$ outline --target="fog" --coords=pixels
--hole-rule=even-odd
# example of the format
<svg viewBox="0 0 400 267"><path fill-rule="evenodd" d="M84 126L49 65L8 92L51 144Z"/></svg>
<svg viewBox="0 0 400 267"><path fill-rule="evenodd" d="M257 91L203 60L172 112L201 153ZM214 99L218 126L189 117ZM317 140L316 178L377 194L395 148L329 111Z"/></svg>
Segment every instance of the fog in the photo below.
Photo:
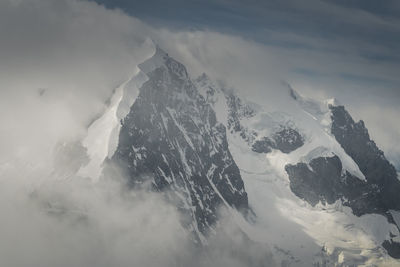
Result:
<svg viewBox="0 0 400 267"><path fill-rule="evenodd" d="M0 35L1 39L0 60L0 211L0 265L11 267L30 266L34 267L75 266L233 266L274 266L269 248L249 242L223 209L218 232L210 241L207 251L194 244L193 237L181 225L181 218L174 204L166 201L161 194L152 193L148 190L128 190L125 184L126 177L104 177L96 183L87 178L76 176L77 170L89 160L85 148L80 144L91 122L97 118L106 107L115 89L135 71L136 66L152 53L151 39L157 31L118 10L109 10L92 2L80 1L34 1L7 1L0 2Z"/></svg>
<svg viewBox="0 0 400 267"><path fill-rule="evenodd" d="M232 222L228 213L221 217L218 233L209 240L209 246L206 251L193 243L192 237L180 224L180 215L172 203L167 203L160 194L139 190L126 190L121 181L116 179L105 179L95 184L81 177L72 177L68 179L54 180L55 176L40 180L40 184L26 186L26 180L20 180L17 174L9 174L13 177L2 177L0 189L0 211L2 215L0 234L2 238L0 242L0 265L5 266L35 266L39 267L54 266L256 266L274 266L271 255L266 247L250 242Z"/></svg>
<svg viewBox="0 0 400 267"><path fill-rule="evenodd" d="M144 45L146 36L142 33L146 28L140 22L117 11L109 11L95 4L81 1L7 1L0 2L0 33L1 39L0 62L0 145L2 149L0 161L11 157L47 160L55 143L63 138L70 139L83 134L88 124L104 107L114 88L129 76L137 64L143 60L149 52Z"/></svg>
<svg viewBox="0 0 400 267"><path fill-rule="evenodd" d="M206 250L194 245L191 236L180 224L181 218L173 203L166 202L162 195L143 190L127 190L124 183L125 177L104 177L97 183L76 175L76 171L89 160L85 149L80 143L87 133L87 128L104 110L115 89L132 75L137 65L152 53L152 40L186 65L193 77L205 71L214 79L236 89L249 98L273 104L285 93L283 83L287 82L304 93L317 98L338 97L355 115L356 119L364 118L372 135L390 156L391 161L400 161L398 140L400 130L397 118L399 111L395 97L378 98L376 92L360 101L357 97L360 91L336 90L345 87L346 83L319 81L310 82L303 77L289 75L289 69L301 66L326 69L321 62L333 61L331 68L344 68L342 64L330 55L321 57L321 61L308 61L308 53L298 53L275 47L271 47L237 36L210 31L177 31L166 28L155 28L117 9L111 10L93 2L74 0L6 0L0 2L0 212L0 265L9 267L96 266L276 266L267 246L251 242L244 236L225 209L221 207L217 235L211 237ZM377 71L371 66L367 73Z"/></svg>

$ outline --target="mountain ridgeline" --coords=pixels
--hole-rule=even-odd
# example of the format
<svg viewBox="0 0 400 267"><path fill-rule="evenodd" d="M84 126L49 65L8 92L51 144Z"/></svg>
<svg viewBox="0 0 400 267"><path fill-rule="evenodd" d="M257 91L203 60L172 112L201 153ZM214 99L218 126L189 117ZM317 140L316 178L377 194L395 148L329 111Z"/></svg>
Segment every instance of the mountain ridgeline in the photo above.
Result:
<svg viewBox="0 0 400 267"><path fill-rule="evenodd" d="M146 187L162 193L182 213L182 226L192 234L196 243L206 245L209 234L214 232L219 222L218 214L221 205L237 211L246 219L254 207L264 206L260 202L287 198L301 206L306 202L314 209L317 204L330 205L339 202L351 209L353 215L360 217L367 214L376 214L384 217L391 230L387 230L383 239L371 237L379 249L384 248L392 258L400 258L400 183L396 171L381 151L371 139L363 122L355 122L343 106L333 102L319 102L302 97L292 89L288 90L288 110L267 113L261 106L243 99L234 91L215 84L205 73L193 81L184 66L157 47L154 55L139 66L140 72L137 93L128 92L132 101L130 108L120 119L115 150L105 160L103 173L112 174L117 170L123 173L129 188ZM277 255L281 255L283 262L301 262L287 249L275 245ZM279 188L278 192L270 191L264 195L255 189L248 191L247 186L263 179L265 188ZM267 218L270 211L257 209ZM251 224L260 219L256 211ZM303 266L310 266L305 256ZM335 250L333 254L339 257L340 251ZM324 260L313 264L317 265L328 261Z"/></svg>

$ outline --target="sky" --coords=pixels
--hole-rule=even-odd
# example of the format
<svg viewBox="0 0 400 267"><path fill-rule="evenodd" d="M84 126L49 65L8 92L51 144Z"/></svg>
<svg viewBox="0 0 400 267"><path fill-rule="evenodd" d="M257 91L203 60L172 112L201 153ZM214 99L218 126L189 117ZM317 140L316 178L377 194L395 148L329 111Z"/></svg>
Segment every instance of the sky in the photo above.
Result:
<svg viewBox="0 0 400 267"><path fill-rule="evenodd" d="M176 0L169 1L151 0L147 1L105 0L95 0L110 8L118 8L154 26L171 28L177 30L210 30L242 36L265 44L295 49L323 50L328 48L319 46L318 40L332 43L332 49L326 52L342 52L355 53L367 60L382 62L400 62L399 46L400 42L399 30L400 8L398 1L392 0L379 1L373 0L344 1L320 0L292 1L288 0L280 1L275 0L265 1L241 1L233 0L229 1L219 0L210 1ZM289 36L303 37L303 39L288 38L286 39L273 33ZM380 79L376 77L369 77L369 81L373 80L390 82L390 79ZM353 77L343 75L345 79Z"/></svg>
<svg viewBox="0 0 400 267"><path fill-rule="evenodd" d="M355 118L365 120L371 135L392 161L400 168L399 138L400 128L397 117L400 112L399 104L400 98L400 2L395 0L380 1L376 0L310 0L302 1L286 0L282 1L274 0L264 1L216 0L212 1L184 0L165 1L161 0L135 1L121 0L95 0L110 9L118 9L154 27L176 33L190 33L201 36L210 33L216 33L213 41L205 38L209 45L217 46L218 37L232 37L223 53L232 48L237 40L247 42L247 47L254 45L265 52L261 57L271 61L259 66L272 73L267 82L270 86L277 78L289 82L302 93L315 98L335 97L345 104ZM252 53L254 51L240 50L236 47L230 53ZM252 90L256 97L263 94L261 86L257 90ZM192 56L198 60L199 54L193 56L193 50L186 48ZM273 65L278 67L271 71ZM177 54L182 54L182 48ZM266 53L271 55L265 58Z"/></svg>

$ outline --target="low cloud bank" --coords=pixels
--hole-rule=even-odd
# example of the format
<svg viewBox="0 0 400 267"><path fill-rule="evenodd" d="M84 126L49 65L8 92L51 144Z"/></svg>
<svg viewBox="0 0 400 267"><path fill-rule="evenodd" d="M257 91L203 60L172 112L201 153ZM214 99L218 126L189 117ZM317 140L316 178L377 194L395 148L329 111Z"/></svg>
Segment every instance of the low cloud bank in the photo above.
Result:
<svg viewBox="0 0 400 267"><path fill-rule="evenodd" d="M103 178L96 184L86 178L74 176L67 178L58 176L56 169L50 173L25 171L30 173L29 177L19 170L8 169L0 178L0 211L2 218L0 225L0 265L12 267L29 266L33 267L102 266L150 266L154 267L161 266L274 266L273 257L266 246L249 241L233 221L228 212L221 212L221 220L217 230L217 234L210 237L208 246L203 248L194 244L192 237L181 225L180 215L173 203L168 203L161 194L143 190L128 190L122 177ZM64 167L61 173L65 173Z"/></svg>
<svg viewBox="0 0 400 267"><path fill-rule="evenodd" d="M2 218L0 225L0 265L10 267L125 266L275 266L268 248L250 241L242 233L228 213L221 211L221 222L216 235L210 237L209 245L205 250L193 245L191 238L180 223L180 215L173 204L165 202L162 195L144 191L128 191L118 177L107 177L95 184L83 177L76 177L75 172L89 160L80 141L87 131L87 127L104 109L113 91L135 71L136 65L149 56L153 49L147 44L152 37L167 51L187 65L193 76L205 71L213 77L235 87L251 97L273 102L275 97L282 94L279 84L287 78L288 66L304 64L308 55L271 48L237 37L213 32L172 32L166 29L154 29L118 10L109 10L93 2L60 0L5 0L0 3L0 34L2 41L0 56L0 211ZM394 123L387 123L384 133L372 128L372 135L388 147L400 134ZM394 107L386 119L396 123L398 107ZM356 107L362 115L374 114L375 110ZM379 126L382 117L370 115L369 120ZM333 89L320 94L332 96Z"/></svg>

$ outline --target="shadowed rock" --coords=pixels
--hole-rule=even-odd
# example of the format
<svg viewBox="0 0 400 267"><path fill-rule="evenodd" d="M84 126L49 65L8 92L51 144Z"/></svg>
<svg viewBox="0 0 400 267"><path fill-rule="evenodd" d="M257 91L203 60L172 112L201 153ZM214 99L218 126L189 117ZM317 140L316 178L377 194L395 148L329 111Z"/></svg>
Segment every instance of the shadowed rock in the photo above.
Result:
<svg viewBox="0 0 400 267"><path fill-rule="evenodd" d="M319 202L331 204L338 200L342 200L343 205L350 207L356 216L375 213L386 216L389 223L396 224L390 212L391 209L400 210L400 182L397 178L397 174L394 168L385 157L383 153L370 138L363 121L355 122L343 106L331 106L332 133L348 155L355 161L366 178L366 182L361 180L342 169L342 163L336 155L332 157L319 157L312 160L309 164L301 163L294 165L289 164L285 168L288 173L292 192L314 206ZM392 257L400 258L400 244L391 239L385 241L382 245Z"/></svg>
<svg viewBox="0 0 400 267"><path fill-rule="evenodd" d="M304 141L302 136L295 130L291 128L286 127L281 130L277 132L273 135L271 139L267 137L263 137L261 140L257 140L253 143L252 148L253 151L259 153L268 153L272 151L272 149L277 149L286 154L291 152L304 145Z"/></svg>

